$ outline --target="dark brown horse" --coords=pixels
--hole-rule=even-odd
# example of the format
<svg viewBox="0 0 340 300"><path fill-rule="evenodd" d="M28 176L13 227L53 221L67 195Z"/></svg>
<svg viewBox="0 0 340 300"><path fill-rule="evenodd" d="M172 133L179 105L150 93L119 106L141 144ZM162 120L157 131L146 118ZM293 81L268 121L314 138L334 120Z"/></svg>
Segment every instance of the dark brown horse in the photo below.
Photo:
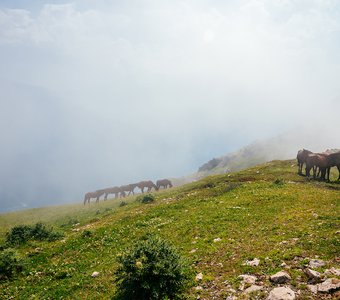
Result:
<svg viewBox="0 0 340 300"><path fill-rule="evenodd" d="M324 153L314 153L308 155L305 162L306 162L306 177L310 178L310 170L313 169L313 177L316 178L317 169L318 167L321 172L321 176L322 178L325 176L326 170L328 166L328 158L327 160L328 155Z"/></svg>
<svg viewBox="0 0 340 300"><path fill-rule="evenodd" d="M150 192L153 187L157 192L158 188L153 182L149 180L150 181L142 181L137 184L137 187L142 191L140 192L144 193L144 188L147 188L147 192Z"/></svg>
<svg viewBox="0 0 340 300"><path fill-rule="evenodd" d="M326 180L329 181L330 170L332 166L333 167L336 166L339 172L338 180L340 180L340 152L334 152L336 153L331 153L327 155L327 161L328 163L326 173Z"/></svg>
<svg viewBox="0 0 340 300"><path fill-rule="evenodd" d="M89 192L85 194L84 200L84 204L85 206L86 202L90 203L90 201L92 198L96 198L96 203L99 202L99 198L103 195L105 194L105 190L98 190L94 192Z"/></svg>
<svg viewBox="0 0 340 300"><path fill-rule="evenodd" d="M172 188L170 187L174 187L173 186L170 180L166 179L162 179L164 180L157 180L156 184L158 189L161 189L159 188L164 187L164 189L168 188L168 187Z"/></svg>
<svg viewBox="0 0 340 300"><path fill-rule="evenodd" d="M306 160L309 154L313 154L314 153L310 151L305 149L301 149L303 150L299 150L297 154L298 168L298 174L302 174L302 172L303 164L306 163Z"/></svg>

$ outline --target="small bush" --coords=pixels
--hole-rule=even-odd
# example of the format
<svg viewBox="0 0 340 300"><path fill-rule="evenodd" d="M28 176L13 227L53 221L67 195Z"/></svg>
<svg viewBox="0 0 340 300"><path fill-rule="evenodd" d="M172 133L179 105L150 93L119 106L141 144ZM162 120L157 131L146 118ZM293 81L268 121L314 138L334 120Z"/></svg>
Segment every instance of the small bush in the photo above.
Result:
<svg viewBox="0 0 340 300"><path fill-rule="evenodd" d="M92 236L94 234L89 230L84 230L81 235L83 239L84 238L88 238Z"/></svg>
<svg viewBox="0 0 340 300"><path fill-rule="evenodd" d="M273 183L274 185L278 185L279 186L284 184L284 180L279 178L277 178Z"/></svg>
<svg viewBox="0 0 340 300"><path fill-rule="evenodd" d="M148 235L141 240L137 242L123 255L118 258L119 266L115 273L118 292L116 299L137 299L141 300L166 299L175 299L179 297L189 282L189 269L187 265L174 248L174 247L159 237L154 235Z"/></svg>
<svg viewBox="0 0 340 300"><path fill-rule="evenodd" d="M27 225L19 225L14 227L10 230L10 231L6 233L6 243L13 246L24 244L30 239L31 235L31 227Z"/></svg>
<svg viewBox="0 0 340 300"><path fill-rule="evenodd" d="M13 227L10 231L6 233L6 243L12 246L16 246L24 244L30 240L35 240L44 241L42 240L53 241L58 239L63 236L61 233L53 232L52 229L47 228L43 223L37 223L33 226L25 225L20 225Z"/></svg>
<svg viewBox="0 0 340 300"><path fill-rule="evenodd" d="M5 251L0 252L0 280L2 279L11 278L15 273L20 272L23 268L23 264L21 260L17 258L16 254L13 250L9 249L3 250Z"/></svg>
<svg viewBox="0 0 340 300"><path fill-rule="evenodd" d="M127 205L128 204L124 201L122 201L119 205L119 207L122 207Z"/></svg>
<svg viewBox="0 0 340 300"><path fill-rule="evenodd" d="M136 201L143 203L151 203L155 201L155 197L151 194L147 194L145 195L141 195L136 198Z"/></svg>

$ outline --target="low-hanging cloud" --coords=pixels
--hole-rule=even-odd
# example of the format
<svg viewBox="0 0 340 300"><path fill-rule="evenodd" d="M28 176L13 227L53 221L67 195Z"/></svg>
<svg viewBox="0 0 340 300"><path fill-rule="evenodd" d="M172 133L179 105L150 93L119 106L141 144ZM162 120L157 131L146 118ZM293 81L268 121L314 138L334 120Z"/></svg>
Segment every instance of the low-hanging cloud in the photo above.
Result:
<svg viewBox="0 0 340 300"><path fill-rule="evenodd" d="M338 81L340 70L340 4L336 1L280 1L254 0L250 1L128 1L110 4L105 1L78 1L62 4L28 2L23 6L15 1L0 5L0 76L2 93L0 119L3 148L0 164L2 209L79 200L85 191L151 178L178 176L194 171L202 162L257 139L266 138L288 130L318 131L317 135L302 143L323 147L339 147L340 141L335 130L339 124L340 87Z"/></svg>

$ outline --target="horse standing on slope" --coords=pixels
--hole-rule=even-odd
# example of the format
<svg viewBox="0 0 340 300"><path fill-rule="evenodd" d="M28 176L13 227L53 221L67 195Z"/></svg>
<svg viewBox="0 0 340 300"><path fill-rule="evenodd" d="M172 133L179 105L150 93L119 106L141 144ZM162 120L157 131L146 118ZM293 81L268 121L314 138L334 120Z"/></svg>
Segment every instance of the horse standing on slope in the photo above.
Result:
<svg viewBox="0 0 340 300"><path fill-rule="evenodd" d="M124 185L119 188L124 192L128 192L127 196L129 196L131 194L135 195L134 194L134 189L139 185L137 184L127 184L129 185Z"/></svg>
<svg viewBox="0 0 340 300"><path fill-rule="evenodd" d="M323 178L324 179L328 165L328 161L327 159L328 155L324 153L313 153L308 155L305 162L306 162L306 177L310 179L310 172L312 168L313 170L313 176L314 180L316 178L317 168L319 168L319 174L321 171L321 178Z"/></svg>
<svg viewBox="0 0 340 300"><path fill-rule="evenodd" d="M327 159L328 167L327 165L326 174L326 180L329 181L330 173L330 171L331 167L336 166L339 172L339 175L337 180L340 180L340 152L334 152L336 153L332 153L328 154Z"/></svg>
<svg viewBox="0 0 340 300"><path fill-rule="evenodd" d="M144 188L147 188L147 192L150 192L153 187L157 192L158 188L153 182L149 180L150 181L142 181L137 184L137 187L142 191L140 192L144 193Z"/></svg>
<svg viewBox="0 0 340 300"><path fill-rule="evenodd" d="M99 198L103 195L105 194L105 190L98 190L94 192L89 192L85 194L84 199L84 204L85 206L86 202L90 203L90 201L92 198L96 198L96 203L100 202L99 201Z"/></svg>
<svg viewBox="0 0 340 300"><path fill-rule="evenodd" d="M108 188L104 190L105 192L104 200L107 200L107 198L109 194L113 194L115 195L115 199L118 198L119 193L120 193L123 191L119 188L121 187L110 187L112 188Z"/></svg>
<svg viewBox="0 0 340 300"><path fill-rule="evenodd" d="M173 187L173 186L170 180L166 179L162 179L164 180L157 180L156 184L158 189L161 189L159 188L164 187L164 189Z"/></svg>
<svg viewBox="0 0 340 300"><path fill-rule="evenodd" d="M303 150L299 150L297 154L298 168L298 174L302 175L302 172L303 164L306 163L306 160L309 154L313 154L314 153L310 151L305 149L301 149Z"/></svg>

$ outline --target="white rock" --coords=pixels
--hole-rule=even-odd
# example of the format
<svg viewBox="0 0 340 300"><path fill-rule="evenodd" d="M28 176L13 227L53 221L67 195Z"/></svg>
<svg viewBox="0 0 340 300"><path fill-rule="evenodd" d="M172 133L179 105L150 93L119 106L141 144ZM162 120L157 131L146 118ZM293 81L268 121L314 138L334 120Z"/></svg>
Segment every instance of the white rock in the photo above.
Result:
<svg viewBox="0 0 340 300"><path fill-rule="evenodd" d="M330 278L323 282L324 283L317 284L317 288L318 292L325 293L329 293L334 292L340 289L340 280L335 278Z"/></svg>
<svg viewBox="0 0 340 300"><path fill-rule="evenodd" d="M337 269L333 267L330 269L325 270L324 274L327 276L331 275L340 276L340 269Z"/></svg>
<svg viewBox="0 0 340 300"><path fill-rule="evenodd" d="M197 250L198 249L193 249L188 253L195 253Z"/></svg>
<svg viewBox="0 0 340 300"><path fill-rule="evenodd" d="M312 293L316 294L317 293L317 289L318 290L316 285L307 285L307 287Z"/></svg>
<svg viewBox="0 0 340 300"><path fill-rule="evenodd" d="M291 278L288 273L284 272L285 271L281 271L271 276L270 277L270 282L271 280L274 284L275 283L279 284L289 282L287 281L291 280Z"/></svg>
<svg viewBox="0 0 340 300"><path fill-rule="evenodd" d="M257 279L257 277L252 275L241 275L237 277L242 280L242 283L255 284L255 283Z"/></svg>
<svg viewBox="0 0 340 300"><path fill-rule="evenodd" d="M99 276L100 273L96 271L94 272L93 272L91 276L94 278Z"/></svg>
<svg viewBox="0 0 340 300"><path fill-rule="evenodd" d="M262 290L263 288L262 286L254 285L251 286L244 291L244 293L248 293L246 294Z"/></svg>
<svg viewBox="0 0 340 300"><path fill-rule="evenodd" d="M320 267L325 266L326 263L324 261L317 259L312 259L311 261L310 259L309 266L309 267L313 268L317 268Z"/></svg>
<svg viewBox="0 0 340 300"><path fill-rule="evenodd" d="M244 265L253 266L258 266L260 262L261 261L257 258L255 258L251 261L249 261L247 260Z"/></svg>
<svg viewBox="0 0 340 300"><path fill-rule="evenodd" d="M200 273L198 274L197 274L195 278L197 282L198 281L201 281L203 279L203 275L204 274Z"/></svg>
<svg viewBox="0 0 340 300"><path fill-rule="evenodd" d="M199 286L196 286L195 289L196 291L200 291L203 290L203 287Z"/></svg>
<svg viewBox="0 0 340 300"><path fill-rule="evenodd" d="M221 238L216 238L212 241L216 242L220 242L221 240Z"/></svg>
<svg viewBox="0 0 340 300"><path fill-rule="evenodd" d="M294 300L295 298L295 292L288 287L279 287L275 288L270 292L268 298L267 296L267 300Z"/></svg>
<svg viewBox="0 0 340 300"><path fill-rule="evenodd" d="M305 274L306 274L310 281L310 283L316 283L320 281L321 279L321 274L319 272L312 270L308 268L305 270Z"/></svg>

